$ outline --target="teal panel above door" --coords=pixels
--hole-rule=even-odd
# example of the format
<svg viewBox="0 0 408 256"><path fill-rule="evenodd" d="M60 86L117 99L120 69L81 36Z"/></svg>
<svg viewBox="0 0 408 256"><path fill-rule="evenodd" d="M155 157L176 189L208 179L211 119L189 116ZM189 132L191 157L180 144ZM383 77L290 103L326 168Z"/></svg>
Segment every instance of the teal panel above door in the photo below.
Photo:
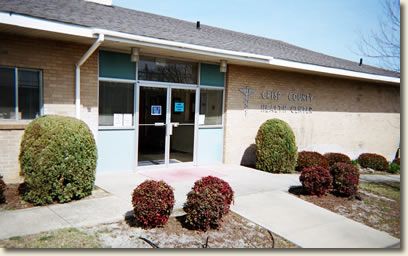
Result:
<svg viewBox="0 0 408 256"><path fill-rule="evenodd" d="M134 62L131 62L131 58L129 54L115 52L103 51L99 51L99 77L115 78L124 79L129 79L133 80L137 77L135 75L136 73L136 67Z"/></svg>
<svg viewBox="0 0 408 256"><path fill-rule="evenodd" d="M202 63L200 69L200 85L210 86L223 87L224 87L224 79L225 73L220 72L220 66L218 65L210 64L206 64Z"/></svg>

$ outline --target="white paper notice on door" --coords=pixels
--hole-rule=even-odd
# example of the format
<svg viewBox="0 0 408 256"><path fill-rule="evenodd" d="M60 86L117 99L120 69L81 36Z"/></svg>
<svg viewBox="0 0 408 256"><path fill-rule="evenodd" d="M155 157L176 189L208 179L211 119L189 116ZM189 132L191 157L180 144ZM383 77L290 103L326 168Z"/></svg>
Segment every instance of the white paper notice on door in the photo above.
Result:
<svg viewBox="0 0 408 256"><path fill-rule="evenodd" d="M123 114L120 114L114 113L114 121L113 119L114 123L113 121L114 124L112 124L116 127L120 127L123 126Z"/></svg>
<svg viewBox="0 0 408 256"><path fill-rule="evenodd" d="M205 123L205 115L199 115L199 125L204 125Z"/></svg>
<svg viewBox="0 0 408 256"><path fill-rule="evenodd" d="M131 127L132 126L132 122L133 116L132 114L123 114L123 126L127 127Z"/></svg>

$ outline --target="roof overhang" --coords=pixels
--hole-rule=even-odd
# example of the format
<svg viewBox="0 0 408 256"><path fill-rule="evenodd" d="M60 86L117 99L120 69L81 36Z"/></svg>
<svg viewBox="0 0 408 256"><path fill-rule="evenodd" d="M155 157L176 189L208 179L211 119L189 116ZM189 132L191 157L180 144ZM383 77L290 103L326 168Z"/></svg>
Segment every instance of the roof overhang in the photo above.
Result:
<svg viewBox="0 0 408 256"><path fill-rule="evenodd" d="M59 38L62 40L70 40L84 43L97 38L100 33L106 37L103 46L112 47L140 47L148 52L159 52L173 56L186 57L208 61L215 61L226 60L230 63L235 64L293 71L297 72L318 74L322 75L377 82L389 83L399 85L400 83L400 78L365 73L327 67L290 61L275 58L268 56L208 47L149 37L136 35L103 29L87 27L43 19L7 12L0 12L0 25L16 27L22 31L35 30L37 36Z"/></svg>

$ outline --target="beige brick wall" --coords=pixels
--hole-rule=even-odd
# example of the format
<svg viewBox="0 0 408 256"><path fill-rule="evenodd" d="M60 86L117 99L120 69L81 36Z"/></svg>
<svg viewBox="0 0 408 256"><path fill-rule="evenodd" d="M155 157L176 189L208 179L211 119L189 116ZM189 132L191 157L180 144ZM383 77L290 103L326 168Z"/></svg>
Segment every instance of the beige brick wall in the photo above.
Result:
<svg viewBox="0 0 408 256"><path fill-rule="evenodd" d="M278 118L288 122L295 132L296 139L299 150L313 150L323 153L333 151L346 153L355 159L361 152L373 152L381 154L391 160L394 156L400 142L400 96L399 87L387 84L373 83L288 72L230 65L227 76L226 104L225 121L226 126L224 152L224 162L229 163L235 163L240 164L243 160L248 164L253 164L255 160L253 145L258 128L265 121L272 118ZM245 116L244 107L244 95L239 90L246 87L253 90L253 94L249 98L248 108ZM304 101L293 101L293 93L304 94ZM291 106L302 107L309 111L303 112L291 111Z"/></svg>
<svg viewBox="0 0 408 256"><path fill-rule="evenodd" d="M75 116L75 64L87 50L90 46L57 41L18 36L0 33L0 65L16 67L39 69L43 70L43 87L44 113L71 116ZM81 119L87 123L96 136L97 133L98 117L98 55L96 51L81 68ZM16 179L18 174L18 154L19 142L23 131L7 130L0 129L0 139L8 137L10 150L5 147L1 146L0 171L8 180ZM0 126L7 122L0 120ZM14 135L15 139L9 139Z"/></svg>

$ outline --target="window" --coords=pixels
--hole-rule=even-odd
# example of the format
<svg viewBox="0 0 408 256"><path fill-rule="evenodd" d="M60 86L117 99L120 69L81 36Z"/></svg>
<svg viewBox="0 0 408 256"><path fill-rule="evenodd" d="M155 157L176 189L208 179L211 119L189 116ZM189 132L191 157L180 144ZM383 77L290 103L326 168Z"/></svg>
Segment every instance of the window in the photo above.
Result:
<svg viewBox="0 0 408 256"><path fill-rule="evenodd" d="M111 82L107 82L101 81L99 87L99 126L130 127L134 125L133 121L134 121L133 115L134 111L134 84L122 83Z"/></svg>
<svg viewBox="0 0 408 256"><path fill-rule="evenodd" d="M36 70L22 69L16 68L0 67L0 119L13 119L17 120L24 119L34 119L40 115L40 99L41 95L40 91L41 75L41 71Z"/></svg>
<svg viewBox="0 0 408 256"><path fill-rule="evenodd" d="M198 70L198 65L197 63L181 61L177 60L173 60L161 58L148 57L142 56L140 59L138 69L138 79L141 80L151 81L168 82L176 83L193 84L197 84Z"/></svg>
<svg viewBox="0 0 408 256"><path fill-rule="evenodd" d="M200 91L200 112L199 125L222 125L222 120L223 98L223 90L205 89L202 88Z"/></svg>

